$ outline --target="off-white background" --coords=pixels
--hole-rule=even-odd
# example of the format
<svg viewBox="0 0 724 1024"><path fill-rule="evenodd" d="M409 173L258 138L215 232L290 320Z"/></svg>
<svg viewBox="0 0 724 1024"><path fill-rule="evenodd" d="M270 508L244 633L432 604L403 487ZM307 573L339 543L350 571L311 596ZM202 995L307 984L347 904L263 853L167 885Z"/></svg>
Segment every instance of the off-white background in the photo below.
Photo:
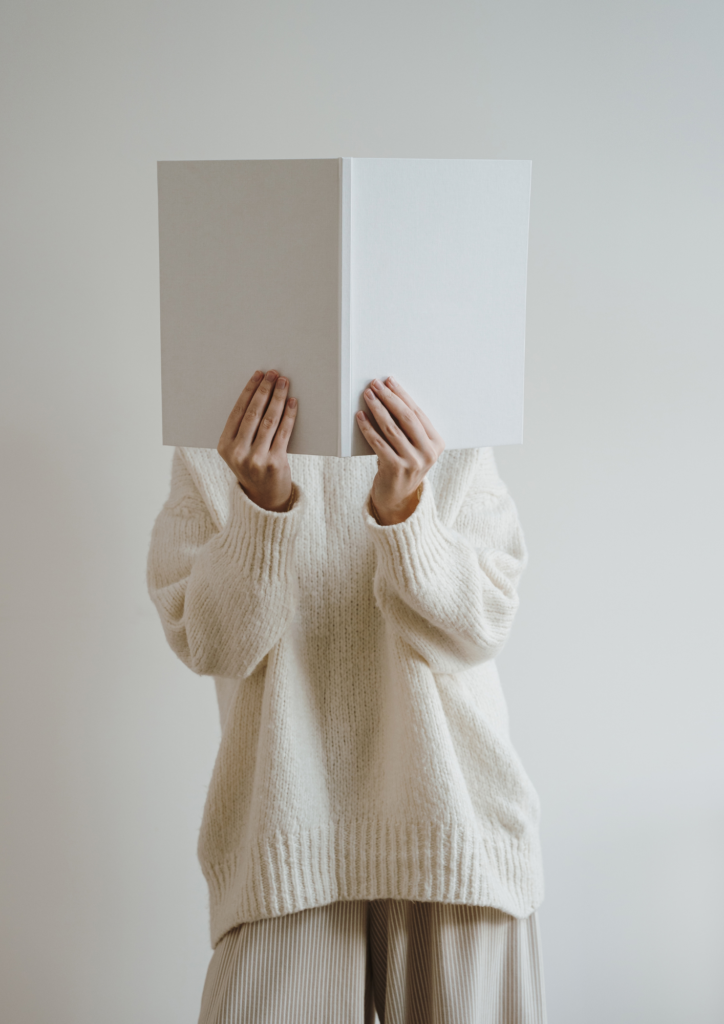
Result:
<svg viewBox="0 0 724 1024"><path fill-rule="evenodd" d="M551 1024L712 1024L722 1020L722 452L722 38L724 7L717 1L569 3L369 0L365 3L12 1L4 4L2 39L2 512L2 965L0 1017L9 1024L194 1024L208 955L205 885L195 859L197 830L218 737L212 682L192 675L170 653L145 590L145 560L152 522L167 493L171 450L161 448L155 160L339 155L520 158L533 159L525 444L498 452L500 468L518 504L531 552L518 621L500 663L517 748L542 797L547 896L540 911Z"/></svg>

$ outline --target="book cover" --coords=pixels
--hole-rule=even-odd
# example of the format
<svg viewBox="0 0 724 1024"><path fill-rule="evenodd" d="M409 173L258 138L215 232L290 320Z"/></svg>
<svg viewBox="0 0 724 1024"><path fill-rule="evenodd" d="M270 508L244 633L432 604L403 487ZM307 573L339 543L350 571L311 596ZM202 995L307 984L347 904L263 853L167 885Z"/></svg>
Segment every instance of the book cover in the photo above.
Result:
<svg viewBox="0 0 724 1024"><path fill-rule="evenodd" d="M289 453L347 456L372 454L353 417L358 408L367 408L361 393L372 378L393 374L432 420L450 448L522 443L526 289L531 163L517 160L378 158L336 158L297 160L168 161L158 163L163 444L215 448L231 408L254 370L274 368L288 377L299 407Z"/></svg>

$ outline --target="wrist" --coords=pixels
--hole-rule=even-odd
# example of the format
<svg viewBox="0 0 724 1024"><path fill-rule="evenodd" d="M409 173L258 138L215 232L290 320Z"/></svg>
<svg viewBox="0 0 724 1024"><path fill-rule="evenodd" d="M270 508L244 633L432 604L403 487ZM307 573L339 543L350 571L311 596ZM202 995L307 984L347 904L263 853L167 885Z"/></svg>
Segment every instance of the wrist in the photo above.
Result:
<svg viewBox="0 0 724 1024"><path fill-rule="evenodd" d="M370 512L377 523L383 526L392 525L396 525L407 520L417 507L419 502L422 485L422 483L413 494L402 504L394 507L376 506L370 494L369 503Z"/></svg>
<svg viewBox="0 0 724 1024"><path fill-rule="evenodd" d="M294 503L296 496L296 488L293 482L292 483L288 497L280 503L268 504L250 494L239 480L238 485L248 498L258 507L264 510L279 513L284 513L290 511Z"/></svg>

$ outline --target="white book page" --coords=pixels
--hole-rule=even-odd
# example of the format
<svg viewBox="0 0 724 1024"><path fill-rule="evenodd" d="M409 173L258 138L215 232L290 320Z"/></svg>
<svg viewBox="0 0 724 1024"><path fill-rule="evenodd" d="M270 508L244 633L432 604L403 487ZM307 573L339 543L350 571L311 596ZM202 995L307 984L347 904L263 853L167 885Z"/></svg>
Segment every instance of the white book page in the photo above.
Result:
<svg viewBox="0 0 724 1024"><path fill-rule="evenodd" d="M291 379L291 394L300 400L289 453L337 455L339 442L339 159L160 162L158 166L160 252L163 444L215 449L234 404L254 370L274 368Z"/></svg>
<svg viewBox="0 0 724 1024"><path fill-rule="evenodd" d="M368 407L361 393L373 377L394 376L430 418L450 449L522 443L523 413L525 313L531 162L527 161L366 158L351 159L351 247L350 260L351 414ZM353 429L352 455L372 454L357 425Z"/></svg>

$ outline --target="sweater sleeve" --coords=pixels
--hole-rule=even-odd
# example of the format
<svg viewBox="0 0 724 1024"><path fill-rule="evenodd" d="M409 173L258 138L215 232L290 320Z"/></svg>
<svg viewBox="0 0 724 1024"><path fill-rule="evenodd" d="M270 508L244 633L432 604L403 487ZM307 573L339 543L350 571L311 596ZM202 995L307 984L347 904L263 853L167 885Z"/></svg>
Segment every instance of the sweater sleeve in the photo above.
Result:
<svg viewBox="0 0 724 1024"><path fill-rule="evenodd" d="M375 543L377 558L374 587L376 601L390 628L414 648L436 673L454 673L496 657L507 640L519 602L517 585L528 560L527 551L515 505L497 471L491 449L482 449L464 499L450 527L439 518L430 481L425 477L419 502L414 512L404 522L388 526L378 525L365 507L365 523Z"/></svg>
<svg viewBox="0 0 724 1024"><path fill-rule="evenodd" d="M168 643L182 662L197 674L241 679L249 676L282 636L296 610L297 584L294 562L295 541L307 499L296 483L296 500L291 510L280 513L264 510L251 501L235 480L230 485L228 518L221 531L216 528L178 448L173 457L170 494L154 523L147 562L147 582L149 594L158 612Z"/></svg>

